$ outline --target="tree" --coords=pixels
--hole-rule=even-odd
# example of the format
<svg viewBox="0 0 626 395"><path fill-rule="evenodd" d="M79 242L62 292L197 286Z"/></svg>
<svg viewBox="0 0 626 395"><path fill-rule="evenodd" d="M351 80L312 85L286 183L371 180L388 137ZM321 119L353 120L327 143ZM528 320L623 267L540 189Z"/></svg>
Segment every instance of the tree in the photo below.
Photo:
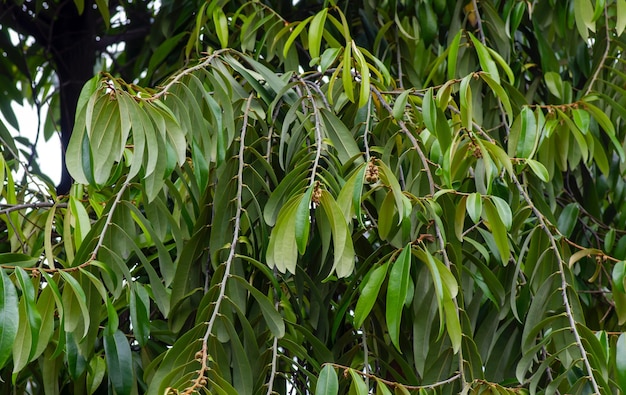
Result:
<svg viewBox="0 0 626 395"><path fill-rule="evenodd" d="M20 158L4 145L0 293L0 365L6 393L212 393L405 393L614 393L626 391L626 296L625 285L626 261L624 163L624 62L626 2L580 0L535 2L426 0L377 2L212 2L186 5L175 31L124 77L114 67L87 80L77 101L75 122L66 157L68 168L76 182L67 197L57 198L15 180Z"/></svg>

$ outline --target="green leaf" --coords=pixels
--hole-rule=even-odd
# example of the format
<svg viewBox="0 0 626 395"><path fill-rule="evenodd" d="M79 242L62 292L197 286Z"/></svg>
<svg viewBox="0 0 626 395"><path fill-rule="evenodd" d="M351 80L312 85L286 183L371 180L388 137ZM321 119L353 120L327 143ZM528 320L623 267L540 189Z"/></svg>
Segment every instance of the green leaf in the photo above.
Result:
<svg viewBox="0 0 626 395"><path fill-rule="evenodd" d="M558 218L557 227L562 235L566 237L570 237L578 221L579 214L580 210L577 203L569 203L563 210Z"/></svg>
<svg viewBox="0 0 626 395"><path fill-rule="evenodd" d="M384 264L374 268L364 277L361 293L358 299L354 312L354 328L360 328L369 314L377 299L380 289L385 278L386 278L389 261Z"/></svg>
<svg viewBox="0 0 626 395"><path fill-rule="evenodd" d="M321 42L324 31L324 27L328 10L328 8L324 8L321 12L317 13L312 20L309 27L308 42L308 46L310 54L313 59L320 57L320 52Z"/></svg>
<svg viewBox="0 0 626 395"><path fill-rule="evenodd" d="M100 357L92 358L89 364L89 369L87 373L87 394L91 395L96 392L103 380L106 372L106 362L104 358Z"/></svg>
<svg viewBox="0 0 626 395"><path fill-rule="evenodd" d="M387 388L386 384L381 381L378 381L377 379L377 385L376 394L379 395L392 395L391 391Z"/></svg>
<svg viewBox="0 0 626 395"><path fill-rule="evenodd" d="M617 36L621 36L621 35L626 27L626 0L617 0L617 9L616 13L617 19L615 30ZM623 391L625 387L622 387Z"/></svg>
<svg viewBox="0 0 626 395"><path fill-rule="evenodd" d="M589 35L588 29L595 33L595 22L593 21L594 9L592 5L591 0L574 0L574 10L576 25L581 36L584 40L588 40Z"/></svg>
<svg viewBox="0 0 626 395"><path fill-rule="evenodd" d="M279 271L283 273L288 270L289 272L294 273L296 268L298 253L295 235L295 219L296 213L301 196L294 196L281 208L277 219L276 224L272 230L268 244L266 257L268 266L272 268L276 267Z"/></svg>
<svg viewBox="0 0 626 395"><path fill-rule="evenodd" d="M455 36L450 44L449 49L447 60L448 65L447 70L447 74L448 80L452 80L456 78L456 73L460 43L463 32L461 29Z"/></svg>
<svg viewBox="0 0 626 395"><path fill-rule="evenodd" d="M470 85L470 82L473 77L471 74L461 79L460 90L460 100L461 122L462 127L469 131L473 130L472 129L473 113L473 104L472 93Z"/></svg>
<svg viewBox="0 0 626 395"><path fill-rule="evenodd" d="M16 290L13 284L7 275L4 269L0 268L0 322L3 322L0 326L0 368L4 367L12 353L13 345L16 338L18 327L18 320L15 318L18 317L18 299Z"/></svg>
<svg viewBox="0 0 626 395"><path fill-rule="evenodd" d="M481 79L486 82L491 89L496 95L502 104L508 116L509 122L514 118L512 107L510 102L509 95L505 91L500 84L496 81L488 74L481 74Z"/></svg>
<svg viewBox="0 0 626 395"><path fill-rule="evenodd" d="M480 221L483 209L482 198L480 193L475 192L470 194L467 198L466 203L466 208L467 212L474 223L476 224Z"/></svg>
<svg viewBox="0 0 626 395"><path fill-rule="evenodd" d="M363 380L360 374L355 371L356 370L352 369L349 370L352 381L351 388L354 388L356 395L367 395L369 394L369 390L366 384Z"/></svg>
<svg viewBox="0 0 626 395"><path fill-rule="evenodd" d="M131 395L135 381L132 354L129 342L123 332L118 330L111 334L105 333L103 337L105 354L109 381L117 395Z"/></svg>
<svg viewBox="0 0 626 395"><path fill-rule="evenodd" d="M513 219L511 209L508 203L503 199L499 197L495 196L491 196L490 198L496 209L507 231L511 229Z"/></svg>
<svg viewBox="0 0 626 395"><path fill-rule="evenodd" d="M523 158L528 158L532 157L535 151L539 137L535 116L533 111L529 107L525 106L520 113L519 116L521 118L520 133L516 151L516 156Z"/></svg>
<svg viewBox="0 0 626 395"><path fill-rule="evenodd" d="M150 334L150 301L148 293L142 284L138 283L134 283L130 292L130 314L133 331L138 344L143 347L147 344Z"/></svg>
<svg viewBox="0 0 626 395"><path fill-rule="evenodd" d="M497 84L500 84L500 79L499 74L496 63L495 63L487 49L473 34L468 32L468 34L473 44L479 59L480 64L482 69L490 75Z"/></svg>
<svg viewBox="0 0 626 395"><path fill-rule="evenodd" d="M318 378L315 393L315 395L334 395L338 394L338 387L339 389L338 378L335 370L330 364L326 364L322 369Z"/></svg>
<svg viewBox="0 0 626 395"><path fill-rule="evenodd" d="M343 214L335 201L328 191L322 189L320 199L320 205L329 221L332 233L334 250L334 260L331 274L334 270L339 278L346 277L353 273L355 261L354 262L355 255L351 233L347 225Z"/></svg>
<svg viewBox="0 0 626 395"><path fill-rule="evenodd" d="M342 81L346 97L352 102L354 102L354 90L352 72L353 65L352 64L352 47L351 42L347 42L345 48L344 47L342 74Z"/></svg>
<svg viewBox="0 0 626 395"><path fill-rule="evenodd" d="M218 37L218 39L222 48L227 48L229 39L228 38L228 22L226 16L223 11L221 7L216 7L213 12L212 16L214 21L215 31Z"/></svg>
<svg viewBox="0 0 626 395"><path fill-rule="evenodd" d="M347 163L356 157L355 164L360 164L363 162L361 150L359 148L352 134L341 119L339 119L336 115L324 108L319 111L324 125L324 129L331 141L333 146L337 151L337 156L342 163Z"/></svg>
<svg viewBox="0 0 626 395"><path fill-rule="evenodd" d="M617 381L622 393L626 393L626 333L621 333L615 346L615 364L617 379Z"/></svg>
<svg viewBox="0 0 626 395"><path fill-rule="evenodd" d="M66 317L65 322L65 331L72 332L76 329L82 316L83 332L82 337L86 336L89 328L90 318L89 310L87 306L87 298L82 288L76 279L69 272L59 271L60 275L64 279L66 286L63 287L63 304L65 308ZM80 311L76 311L76 302Z"/></svg>
<svg viewBox="0 0 626 395"><path fill-rule="evenodd" d="M264 318L270 330L275 337L282 338L285 334L285 324L283 318L273 305L269 298L253 286L240 276L233 276L238 282L248 290L258 303Z"/></svg>
<svg viewBox="0 0 626 395"><path fill-rule="evenodd" d="M295 213L295 235L296 241L300 255L303 255L306 249L309 237L311 209L311 198L315 184L311 184L307 190L302 196Z"/></svg>
<svg viewBox="0 0 626 395"><path fill-rule="evenodd" d="M526 162L535 175L542 181L547 183L550 179L548 171L542 163L532 159L526 159Z"/></svg>
<svg viewBox="0 0 626 395"><path fill-rule="evenodd" d="M307 25L307 24L315 17L311 16L300 22L296 22L285 27L291 31L290 37L286 41L283 50L283 57L287 58L291 47L296 38L297 38ZM297 25L294 28L293 25L295 24Z"/></svg>
<svg viewBox="0 0 626 395"><path fill-rule="evenodd" d="M396 99L392 111L393 118L397 120L402 120L404 116L409 95L411 94L411 90L404 90ZM431 92L431 99L432 97L432 91L430 90L426 93ZM426 114L425 117L426 119Z"/></svg>
<svg viewBox="0 0 626 395"><path fill-rule="evenodd" d="M399 340L400 336L400 325L405 299L408 291L409 281L409 275L411 267L411 244L409 243L404 248L392 265L389 275L389 279L387 288L386 309L386 320L391 341L398 350L401 351Z"/></svg>
<svg viewBox="0 0 626 395"><path fill-rule="evenodd" d="M37 308L36 301L36 292L31 277L27 274L25 270L20 267L16 267L15 270L16 277L20 288L22 292L22 301L24 302L25 312L28 322L28 327L30 328L31 340L31 344L35 345L38 343L39 333L41 326L41 315ZM31 354L35 351L33 348Z"/></svg>
<svg viewBox="0 0 626 395"><path fill-rule="evenodd" d="M510 255L510 248L508 240L508 233L498 212L494 205L489 199L484 202L484 213L491 229L491 233L493 234L496 245L500 254L500 258L503 265L507 266Z"/></svg>

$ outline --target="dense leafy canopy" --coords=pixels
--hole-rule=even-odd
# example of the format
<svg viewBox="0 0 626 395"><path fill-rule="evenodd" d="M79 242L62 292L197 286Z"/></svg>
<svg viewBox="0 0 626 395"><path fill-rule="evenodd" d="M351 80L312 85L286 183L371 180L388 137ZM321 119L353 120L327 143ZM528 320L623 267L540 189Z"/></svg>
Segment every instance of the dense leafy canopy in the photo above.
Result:
<svg viewBox="0 0 626 395"><path fill-rule="evenodd" d="M113 67L86 82L79 99L66 163L76 182L67 196L57 197L32 183L15 181L23 166L14 144L3 133L0 280L0 361L2 385L19 393L218 394L309 393L528 393L609 394L626 391L626 269L625 100L626 0L482 1L429 0L366 2L255 2L221 1L185 3L172 29L166 17L153 22L165 32L178 31L148 50L129 77Z"/></svg>

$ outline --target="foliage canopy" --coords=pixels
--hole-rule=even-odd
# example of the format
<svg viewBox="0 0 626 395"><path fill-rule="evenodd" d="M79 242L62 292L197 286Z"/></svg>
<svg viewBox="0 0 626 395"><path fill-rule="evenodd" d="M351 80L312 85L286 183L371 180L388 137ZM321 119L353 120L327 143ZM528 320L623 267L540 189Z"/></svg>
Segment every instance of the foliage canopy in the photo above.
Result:
<svg viewBox="0 0 626 395"><path fill-rule="evenodd" d="M416 0L412 1L312 2L185 2L172 32L137 65L137 75L123 78L112 69L89 79L78 99L73 135L67 150L67 165L76 182L66 197L15 180L22 166L17 148L4 131L0 175L3 180L0 243L0 366L6 392L43 393L189 394L338 393L530 393L609 394L626 391L626 278L625 92L626 0L500 1Z"/></svg>

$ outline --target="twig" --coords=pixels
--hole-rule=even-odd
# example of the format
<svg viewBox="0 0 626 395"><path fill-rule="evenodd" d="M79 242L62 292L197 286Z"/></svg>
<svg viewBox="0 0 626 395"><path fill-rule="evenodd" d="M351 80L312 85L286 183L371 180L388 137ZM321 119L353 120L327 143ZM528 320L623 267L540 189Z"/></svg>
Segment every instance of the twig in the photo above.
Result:
<svg viewBox="0 0 626 395"><path fill-rule="evenodd" d="M584 94L583 96L587 96L592 90L593 86L598 78L601 71L607 59L609 54L610 44L610 37L608 19L607 7L606 3L604 8L605 24L605 31L607 43L603 54L597 66L591 79L590 79Z"/></svg>
<svg viewBox="0 0 626 395"><path fill-rule="evenodd" d="M245 143L245 138L248 125L248 116L250 112L251 103L254 96L252 93L248 98L243 118L243 123L240 136L239 159L239 165L237 174L236 211L234 219L234 230L230 245L229 253L225 263L224 275L220 283L219 294L214 304L214 308L207 324L207 328L203 337L201 349L197 355L202 367L197 372L197 376L193 381L190 387L186 388L181 394L191 395L195 393L206 384L206 373L209 369L208 362L209 357L208 352L208 342L210 337L222 303L225 298L226 285L230 276L231 267L235 257L238 244L240 230L241 214L243 211L242 194L243 186L243 173L245 165L244 159Z"/></svg>
<svg viewBox="0 0 626 395"><path fill-rule="evenodd" d="M403 120L397 120L398 124L403 132L408 137L419 156L428 179L431 198L435 193L435 185L433 177L429 167L429 162L414 136L409 130ZM444 239L441 230L436 221L435 221L434 226L440 249L446 267L451 268L451 263L448 256ZM459 357L460 376L464 384L467 382L465 378L463 352L461 347L458 351ZM392 108L384 99L378 90L371 88L371 89L377 96L380 102L386 109L390 113L392 113ZM457 299L453 298L453 302L458 315L459 309Z"/></svg>
<svg viewBox="0 0 626 395"><path fill-rule="evenodd" d="M275 335L273 342L272 349L272 356L270 376L267 384L268 388L266 395L271 395L273 391L273 387L277 372L278 348L278 339ZM275 309L278 310L279 303L278 300L275 303Z"/></svg>
<svg viewBox="0 0 626 395"><path fill-rule="evenodd" d="M67 208L67 203L42 202L36 203L11 204L0 204L0 215L7 214L11 212L16 211L28 209L49 208L55 206L59 208Z"/></svg>
<svg viewBox="0 0 626 395"><path fill-rule="evenodd" d="M434 389L444 385L449 384L461 378L462 376L460 372L446 379L432 384L417 386L408 385L395 382L384 379L369 373L364 372L351 368L347 366L334 363L324 363L323 365L329 365L339 369L343 369L345 371L353 371L358 374L366 378L369 378L395 388L401 385L403 387L410 390Z"/></svg>

